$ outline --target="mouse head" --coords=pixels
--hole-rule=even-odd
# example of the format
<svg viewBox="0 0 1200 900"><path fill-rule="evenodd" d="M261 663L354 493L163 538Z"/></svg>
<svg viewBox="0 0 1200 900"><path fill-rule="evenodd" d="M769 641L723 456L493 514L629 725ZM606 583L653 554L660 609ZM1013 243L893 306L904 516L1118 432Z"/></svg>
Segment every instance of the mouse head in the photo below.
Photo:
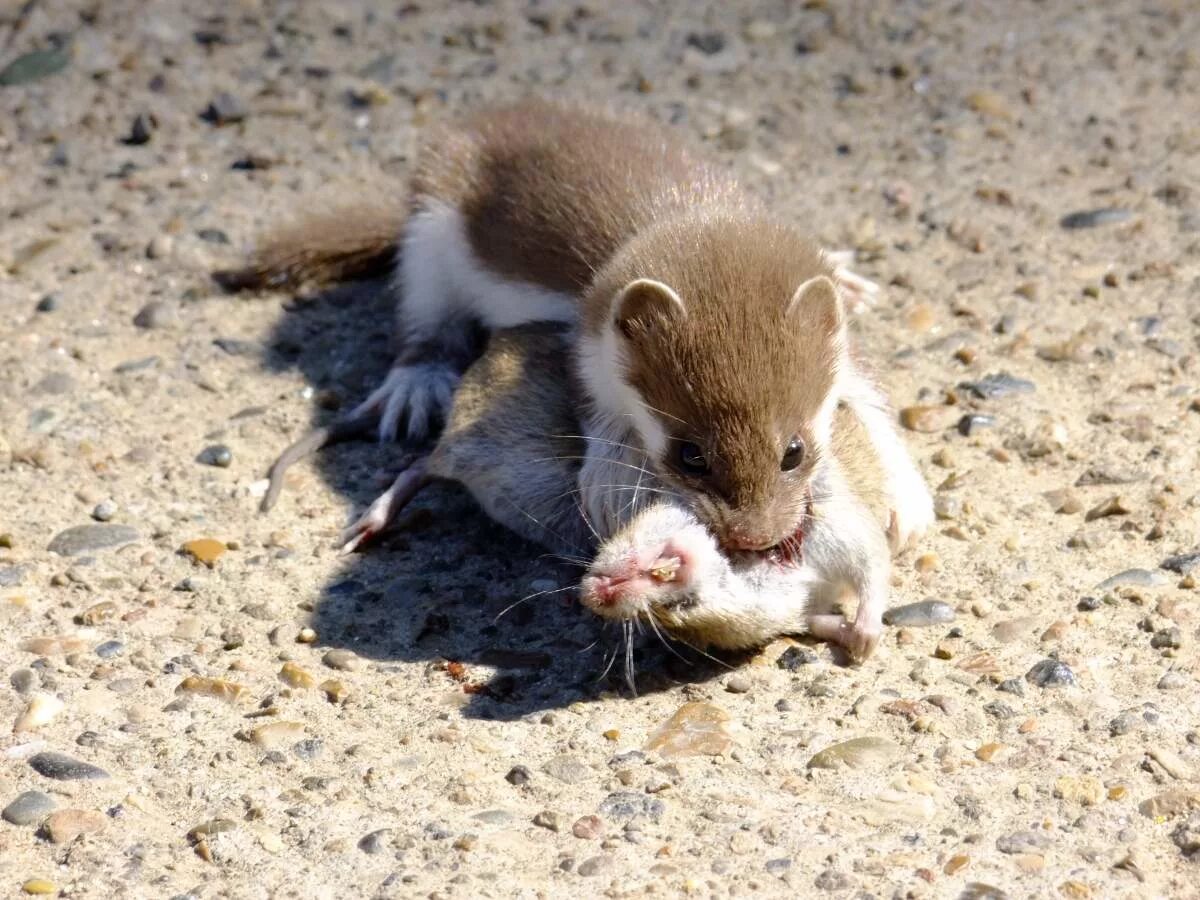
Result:
<svg viewBox="0 0 1200 900"><path fill-rule="evenodd" d="M791 537L801 525L814 475L828 451L836 401L835 384L845 356L845 319L832 271L819 252L788 227L754 218L694 216L636 238L596 284L611 293L605 319L589 322L609 351L597 364L611 366L610 385L655 465L656 475L692 507L727 550L766 550Z"/></svg>

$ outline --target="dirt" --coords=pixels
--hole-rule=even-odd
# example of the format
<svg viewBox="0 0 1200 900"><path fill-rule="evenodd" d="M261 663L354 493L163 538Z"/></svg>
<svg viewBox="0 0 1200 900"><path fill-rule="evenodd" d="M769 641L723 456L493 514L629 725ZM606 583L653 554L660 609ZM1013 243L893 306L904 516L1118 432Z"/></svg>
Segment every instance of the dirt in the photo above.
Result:
<svg viewBox="0 0 1200 900"><path fill-rule="evenodd" d="M1200 342L1200 16L1191 2L620 4L46 3L0 3L0 67L67 34L66 65L35 56L43 77L0 87L0 719L23 725L0 736L0 808L34 790L21 824L0 821L0 883L6 896L45 891L73 897L450 897L672 894L866 897L1197 897L1200 773L1196 561L1165 561L1200 547ZM207 278L270 225L314 207L402 188L422 126L476 105L534 93L612 103L674 123L827 247L857 250L856 269L885 287L880 301L856 319L858 340L898 408L908 408L906 438L936 494L942 517L918 549L896 560L892 605L943 600L955 621L889 628L877 656L855 668L823 644L778 642L758 656L713 658L646 640L637 648L637 696L607 664L619 643L571 599L576 570L498 531L460 491L441 485L422 497L397 530L361 555L338 556L337 533L385 484L401 450L369 443L335 447L297 469L271 515L256 512L266 466L293 437L367 395L389 365L390 300L379 283L304 295L226 296ZM1032 383L996 397L963 386L1001 373ZM101 769L51 767L38 755L52 750ZM659 731L671 721L698 729L690 743Z"/></svg>

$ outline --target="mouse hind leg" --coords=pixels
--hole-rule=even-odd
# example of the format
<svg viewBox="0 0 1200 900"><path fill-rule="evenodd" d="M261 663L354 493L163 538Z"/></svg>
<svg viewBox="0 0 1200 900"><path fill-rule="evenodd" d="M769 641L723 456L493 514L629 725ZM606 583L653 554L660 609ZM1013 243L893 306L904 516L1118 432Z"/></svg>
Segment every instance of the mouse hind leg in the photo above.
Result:
<svg viewBox="0 0 1200 900"><path fill-rule="evenodd" d="M426 457L419 457L402 470L390 487L372 503L364 513L342 532L340 539L342 554L350 554L390 526L398 515L429 481L426 472Z"/></svg>

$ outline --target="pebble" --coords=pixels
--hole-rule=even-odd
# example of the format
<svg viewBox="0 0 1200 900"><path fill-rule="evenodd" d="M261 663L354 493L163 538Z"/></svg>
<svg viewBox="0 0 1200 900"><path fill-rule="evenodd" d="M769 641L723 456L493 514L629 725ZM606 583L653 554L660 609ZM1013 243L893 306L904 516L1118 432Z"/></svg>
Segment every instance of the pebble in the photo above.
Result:
<svg viewBox="0 0 1200 900"><path fill-rule="evenodd" d="M1074 673L1066 664L1054 659L1045 659L1034 665L1026 674L1025 679L1038 687L1048 688L1068 686L1073 686L1077 683Z"/></svg>
<svg viewBox="0 0 1200 900"><path fill-rule="evenodd" d="M1117 207L1106 207L1096 209L1073 212L1064 216L1060 221L1061 228L1072 230L1078 230L1098 227L1128 221L1132 216L1132 212L1128 209Z"/></svg>
<svg viewBox="0 0 1200 900"><path fill-rule="evenodd" d="M48 723L60 713L65 707L64 702L54 695L43 693L37 693L31 699L26 708L16 721L13 727L13 732L17 733L34 730Z"/></svg>
<svg viewBox="0 0 1200 900"><path fill-rule="evenodd" d="M329 702L336 704L343 702L349 695L349 691L341 681L330 679L321 683L319 687Z"/></svg>
<svg viewBox="0 0 1200 900"><path fill-rule="evenodd" d="M1189 682L1186 676L1179 672L1172 670L1164 674L1159 680L1156 685L1159 690L1178 690L1187 687Z"/></svg>
<svg viewBox="0 0 1200 900"><path fill-rule="evenodd" d="M1005 371L988 375L978 381L960 383L959 387L965 389L981 400L992 400L1014 395L1028 394L1036 391L1036 385L1031 381L1013 376Z"/></svg>
<svg viewBox="0 0 1200 900"><path fill-rule="evenodd" d="M1096 585L1096 591L1106 591L1121 586L1152 587L1161 587L1170 584L1170 578L1159 571L1135 568L1126 570L1109 577Z"/></svg>
<svg viewBox="0 0 1200 900"><path fill-rule="evenodd" d="M312 675L296 663L289 661L283 665L278 675L279 679L289 686L298 689L312 689L316 683Z"/></svg>
<svg viewBox="0 0 1200 900"><path fill-rule="evenodd" d="M837 769L844 768L855 769L878 768L899 758L901 754L901 748L891 740L877 736L865 736L845 741L829 746L815 754L806 764L809 769Z"/></svg>
<svg viewBox="0 0 1200 900"><path fill-rule="evenodd" d="M356 671L362 669L362 660L352 651L344 649L331 649L324 654L322 658L323 664L332 669L343 671Z"/></svg>
<svg viewBox="0 0 1200 900"><path fill-rule="evenodd" d="M597 815L588 815L580 818L572 825L572 834L578 838L588 840L593 840L603 836L603 822Z"/></svg>
<svg viewBox="0 0 1200 900"><path fill-rule="evenodd" d="M1005 891L988 884L980 882L968 882L957 896L957 900L1008 900L1009 896Z"/></svg>
<svg viewBox="0 0 1200 900"><path fill-rule="evenodd" d="M505 780L510 784L517 786L528 784L532 778L532 774L528 768L522 765L518 765L512 767L506 775Z"/></svg>
<svg viewBox="0 0 1200 900"><path fill-rule="evenodd" d="M813 651L803 647L792 646L783 651L776 661L777 667L789 671L795 671L804 666L817 663L819 659L818 655Z"/></svg>
<svg viewBox="0 0 1200 900"><path fill-rule="evenodd" d="M281 721L266 724L252 729L249 735L251 742L265 749L278 749L286 745L291 745L304 735L305 725L301 722Z"/></svg>
<svg viewBox="0 0 1200 900"><path fill-rule="evenodd" d="M535 826L541 827L556 833L562 830L563 823L563 817L558 813L548 810L544 810L539 812L533 817L532 821Z"/></svg>
<svg viewBox="0 0 1200 900"><path fill-rule="evenodd" d="M205 465L222 468L227 468L231 465L233 458L232 452L227 446L221 445L211 445L200 452L197 457L197 461Z"/></svg>
<svg viewBox="0 0 1200 900"><path fill-rule="evenodd" d="M666 808L662 800L641 793L629 792L615 792L606 797L599 806L598 811L601 815L611 820L624 823L639 817L643 817L655 823L659 822Z"/></svg>
<svg viewBox="0 0 1200 900"><path fill-rule="evenodd" d="M227 545L220 541L209 538L201 538L185 542L181 548L181 552L188 556L196 562L204 565L211 569L215 566L216 562L227 550Z"/></svg>
<svg viewBox="0 0 1200 900"><path fill-rule="evenodd" d="M55 810L56 804L53 798L47 794L37 791L26 791L9 803L0 813L0 818L16 826L23 826L40 823L48 815Z"/></svg>
<svg viewBox="0 0 1200 900"><path fill-rule="evenodd" d="M1120 485L1134 483L1146 480L1146 473L1130 469L1121 469L1104 465L1098 465L1085 470L1075 482L1075 486Z"/></svg>
<svg viewBox="0 0 1200 900"><path fill-rule="evenodd" d="M962 436L969 437L978 431L995 426L996 420L994 416L976 413L962 415L957 424L957 429Z"/></svg>
<svg viewBox="0 0 1200 900"><path fill-rule="evenodd" d="M391 829L378 829L363 836L358 842L357 846L363 852L369 855L376 855L383 851L391 833Z"/></svg>
<svg viewBox="0 0 1200 900"><path fill-rule="evenodd" d="M1186 821L1179 824L1172 832L1172 840L1183 854L1187 857L1192 858L1200 857L1200 814L1193 813Z"/></svg>
<svg viewBox="0 0 1200 900"><path fill-rule="evenodd" d="M34 770L45 777L57 780L91 780L106 779L110 777L108 772L96 766L55 751L43 751L31 757L28 762Z"/></svg>
<svg viewBox="0 0 1200 900"><path fill-rule="evenodd" d="M68 844L83 834L93 833L102 829L106 822L105 815L95 811L74 809L65 809L50 814L42 826L44 831L53 844Z"/></svg>
<svg viewBox="0 0 1200 900"><path fill-rule="evenodd" d="M48 313L56 311L61 308L63 296L60 292L55 291L47 294L40 299L35 308L38 313Z"/></svg>
<svg viewBox="0 0 1200 900"><path fill-rule="evenodd" d="M106 499L96 505L93 509L91 514L92 518L99 522L108 522L115 516L118 510L117 504L112 499Z"/></svg>
<svg viewBox="0 0 1200 900"><path fill-rule="evenodd" d="M25 881L22 885L23 892L29 895L49 895L57 892L57 886L52 882L46 879L34 878Z"/></svg>
<svg viewBox="0 0 1200 900"><path fill-rule="evenodd" d="M160 301L152 301L141 308L134 317L133 323L136 327L146 330L155 330L167 328L175 324L178 319L178 312L174 306Z"/></svg>
<svg viewBox="0 0 1200 900"><path fill-rule="evenodd" d="M119 656L123 654L125 649L124 643L118 640L111 640L102 643L95 648L95 652L97 656L103 659L107 659Z"/></svg>
<svg viewBox="0 0 1200 900"><path fill-rule="evenodd" d="M883 613L883 623L895 627L924 627L954 622L956 615L953 607L943 601L927 600L892 608Z"/></svg>
<svg viewBox="0 0 1200 900"><path fill-rule="evenodd" d="M291 751L297 757L309 761L316 760L323 754L324 748L324 742L318 738L309 738L298 742L292 746Z"/></svg>
<svg viewBox="0 0 1200 900"><path fill-rule="evenodd" d="M1182 575L1186 575L1200 567L1200 551L1193 551L1188 553L1178 555L1167 558L1160 564L1160 568Z"/></svg>
<svg viewBox="0 0 1200 900"><path fill-rule="evenodd" d="M725 686L726 691L730 693L739 694L749 693L752 689L752 685L749 679L744 676L739 674L731 675L726 681Z"/></svg>
<svg viewBox="0 0 1200 900"><path fill-rule="evenodd" d="M170 235L160 233L151 239L146 249L146 254L149 259L164 259L170 257L174 250L174 239Z"/></svg>
<svg viewBox="0 0 1200 900"><path fill-rule="evenodd" d="M1089 522L1099 519L1114 516L1127 514L1132 511L1125 498L1119 495L1114 495L1100 502L1085 513L1085 521Z"/></svg>
<svg viewBox="0 0 1200 900"><path fill-rule="evenodd" d="M1050 840L1046 835L1031 831L1023 831L1002 836L996 840L996 846L999 851L1008 854L1020 854L1040 851L1050 846Z"/></svg>
<svg viewBox="0 0 1200 900"><path fill-rule="evenodd" d="M922 433L934 433L943 431L953 426L956 413L953 407L918 405L906 407L900 410L899 416L902 426L911 431Z"/></svg>
<svg viewBox="0 0 1200 900"><path fill-rule="evenodd" d="M1103 801L1106 795L1104 786L1100 780L1094 776L1062 776L1055 781L1054 796L1067 801L1077 803L1085 807L1097 805Z"/></svg>
<svg viewBox="0 0 1200 900"><path fill-rule="evenodd" d="M18 566L7 566L0 569L0 587L13 587L18 586L22 583L26 569L24 567Z"/></svg>
<svg viewBox="0 0 1200 900"><path fill-rule="evenodd" d="M732 737L725 728L730 719L729 714L720 707L701 701L694 701L682 705L670 719L653 732L646 741L645 750L656 751L666 759L702 755L716 756L724 754L732 745Z"/></svg>
<svg viewBox="0 0 1200 900"><path fill-rule="evenodd" d="M229 703L235 702L246 690L242 685L230 681L200 676L188 676L176 687L176 693L196 694L213 697Z"/></svg>
<svg viewBox="0 0 1200 900"><path fill-rule="evenodd" d="M572 755L563 754L553 758L542 766L542 771L554 778L566 784L578 784L590 778L593 774L591 769Z"/></svg>
<svg viewBox="0 0 1200 900"><path fill-rule="evenodd" d="M31 669L21 668L12 672L10 676L10 683L13 689L19 694L27 694L33 687L37 679L36 675Z"/></svg>
<svg viewBox="0 0 1200 900"><path fill-rule="evenodd" d="M1182 631L1176 626L1173 626L1169 628L1161 629L1154 634L1151 639L1151 647L1155 649L1177 649L1181 647L1183 643Z"/></svg>
<svg viewBox="0 0 1200 900"><path fill-rule="evenodd" d="M226 92L221 92L213 99L201 114L201 118L215 126L223 126L240 122L246 118L247 112L245 107L239 99Z"/></svg>
<svg viewBox="0 0 1200 900"><path fill-rule="evenodd" d="M140 533L131 526L123 524L104 523L75 526L59 533L53 538L48 546L48 550L62 556L72 557L88 553L114 549L140 541Z"/></svg>
<svg viewBox="0 0 1200 900"><path fill-rule="evenodd" d="M606 874L615 868L615 862L610 856L604 855L599 855L590 858L581 863L577 869L578 874L585 877L592 877Z"/></svg>
<svg viewBox="0 0 1200 900"><path fill-rule="evenodd" d="M1200 810L1200 791L1182 788L1173 788L1150 797L1139 804L1139 812L1146 817L1156 819L1161 817L1168 818Z"/></svg>
<svg viewBox="0 0 1200 900"><path fill-rule="evenodd" d="M1195 780L1196 773L1181 757L1169 749L1159 746L1152 746L1147 749L1148 755L1166 771L1168 775L1178 780L1189 781Z"/></svg>

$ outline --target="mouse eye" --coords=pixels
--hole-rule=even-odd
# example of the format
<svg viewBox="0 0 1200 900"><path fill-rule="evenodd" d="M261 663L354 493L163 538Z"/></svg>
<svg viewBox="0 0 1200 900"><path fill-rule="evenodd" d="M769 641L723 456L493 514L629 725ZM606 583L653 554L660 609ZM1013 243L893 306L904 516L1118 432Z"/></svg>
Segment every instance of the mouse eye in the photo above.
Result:
<svg viewBox="0 0 1200 900"><path fill-rule="evenodd" d="M805 453L805 445L803 440L797 435L791 438L784 452L781 462L780 467L782 471L789 471L795 469L803 460Z"/></svg>
<svg viewBox="0 0 1200 900"><path fill-rule="evenodd" d="M690 474L702 475L709 473L709 466L700 446L692 442L681 442L678 449L678 462L683 469Z"/></svg>

